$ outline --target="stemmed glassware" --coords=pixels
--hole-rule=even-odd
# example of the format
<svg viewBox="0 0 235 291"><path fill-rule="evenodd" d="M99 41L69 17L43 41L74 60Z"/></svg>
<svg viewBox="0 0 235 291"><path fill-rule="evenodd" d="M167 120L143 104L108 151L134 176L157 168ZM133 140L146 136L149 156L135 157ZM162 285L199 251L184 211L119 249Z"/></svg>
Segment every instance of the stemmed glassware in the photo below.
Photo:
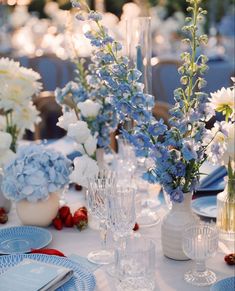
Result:
<svg viewBox="0 0 235 291"><path fill-rule="evenodd" d="M117 187L112 188L107 197L108 205L107 209L108 213L108 224L111 230L116 236L120 238L121 244L121 248L125 248L126 237L131 234L134 227L136 221L135 204L135 189L126 187L117 186Z"/></svg>
<svg viewBox="0 0 235 291"><path fill-rule="evenodd" d="M195 260L195 268L185 273L184 277L185 281L193 285L198 286L207 286L212 284L216 281L216 277L215 273L207 269L205 265L205 260L215 254L218 247L218 231L214 225L206 223L200 223L195 225L191 225L186 228L183 234L183 250L187 256L191 259Z"/></svg>
<svg viewBox="0 0 235 291"><path fill-rule="evenodd" d="M113 252L106 249L106 245L107 239L107 194L109 190L115 186L116 180L114 173L107 170L103 170L99 172L98 176L93 179L88 180L87 201L88 208L90 212L94 217L98 218L100 225L100 233L102 241L102 249L100 250L93 251L88 254L88 260L94 263L99 264L110 264L113 260Z"/></svg>

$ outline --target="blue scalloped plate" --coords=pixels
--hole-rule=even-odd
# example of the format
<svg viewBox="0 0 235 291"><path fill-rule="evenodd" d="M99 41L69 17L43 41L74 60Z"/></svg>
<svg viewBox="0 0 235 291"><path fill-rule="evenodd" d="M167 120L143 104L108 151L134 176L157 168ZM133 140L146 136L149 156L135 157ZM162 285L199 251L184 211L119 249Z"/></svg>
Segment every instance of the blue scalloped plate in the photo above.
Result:
<svg viewBox="0 0 235 291"><path fill-rule="evenodd" d="M221 280L217 282L211 286L210 291L220 291L224 290L229 291L234 291L235 289L235 277L228 277L230 278L226 278Z"/></svg>
<svg viewBox="0 0 235 291"><path fill-rule="evenodd" d="M26 253L31 251L31 249L39 249L44 247L48 245L52 241L52 237L51 233L47 230L43 228L30 226L18 226L16 227L12 227L0 229L0 254L13 254Z"/></svg>
<svg viewBox="0 0 235 291"><path fill-rule="evenodd" d="M12 267L20 263L22 260L27 258L50 264L61 266L74 270L74 276L67 282L61 287L56 290L59 291L93 291L95 288L95 278L93 274L85 268L79 264L75 263L68 259L63 257L45 255L43 254L20 254L16 255L12 255L4 256L0 257L0 275L5 272L6 272L8 268Z"/></svg>

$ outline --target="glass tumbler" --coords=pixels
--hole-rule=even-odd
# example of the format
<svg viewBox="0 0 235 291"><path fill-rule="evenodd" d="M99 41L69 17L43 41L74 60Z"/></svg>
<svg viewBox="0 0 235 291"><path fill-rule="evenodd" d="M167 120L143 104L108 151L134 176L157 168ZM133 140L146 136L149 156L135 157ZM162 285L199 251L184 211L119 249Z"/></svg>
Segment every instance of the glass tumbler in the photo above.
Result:
<svg viewBox="0 0 235 291"><path fill-rule="evenodd" d="M205 260L212 256L216 253L218 246L218 231L216 227L211 224L205 223L199 223L201 224L191 225L186 228L183 234L183 250L188 257L195 261L195 265L194 269L189 271L185 273L184 277L185 281L193 285L198 286L207 286L212 284L216 281L216 277L215 273L207 269L205 264Z"/></svg>
<svg viewBox="0 0 235 291"><path fill-rule="evenodd" d="M153 241L145 238L131 236L127 241L125 250L119 249L115 250L115 257L116 273L115 284L118 291L153 291L155 287L155 245Z"/></svg>

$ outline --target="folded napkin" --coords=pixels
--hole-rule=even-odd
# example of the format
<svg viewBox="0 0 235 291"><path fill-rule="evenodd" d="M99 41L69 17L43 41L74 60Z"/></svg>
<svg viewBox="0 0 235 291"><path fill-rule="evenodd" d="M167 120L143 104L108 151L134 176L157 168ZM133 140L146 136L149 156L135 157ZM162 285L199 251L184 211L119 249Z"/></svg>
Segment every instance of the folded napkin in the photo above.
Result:
<svg viewBox="0 0 235 291"><path fill-rule="evenodd" d="M17 291L21 290L28 291L51 291L55 290L64 284L73 277L73 271L67 268L61 266L44 263L29 259L25 259L17 265L9 269L4 273L0 277L0 290L9 291Z"/></svg>
<svg viewBox="0 0 235 291"><path fill-rule="evenodd" d="M58 250L54 249L32 249L30 253L35 254L39 254L54 255L64 257L66 257L63 253Z"/></svg>
<svg viewBox="0 0 235 291"><path fill-rule="evenodd" d="M202 189L202 188L204 189L209 187L216 183L220 183L222 179L226 176L227 172L226 168L223 166L221 166L215 169L208 175L202 179L201 178L200 187L198 188Z"/></svg>

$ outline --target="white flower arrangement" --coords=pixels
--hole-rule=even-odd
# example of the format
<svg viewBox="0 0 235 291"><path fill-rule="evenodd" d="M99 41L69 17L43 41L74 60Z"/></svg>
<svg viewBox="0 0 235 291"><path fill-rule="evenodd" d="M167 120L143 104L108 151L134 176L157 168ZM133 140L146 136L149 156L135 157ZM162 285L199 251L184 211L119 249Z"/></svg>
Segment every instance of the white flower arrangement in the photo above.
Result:
<svg viewBox="0 0 235 291"><path fill-rule="evenodd" d="M235 178L235 125L234 121L235 111L235 86L226 89L223 88L214 93L211 94L210 103L216 112L221 112L225 117L225 121L220 122L216 122L214 126L211 130L207 130L207 133L205 137L205 143L208 138L211 140L211 137L214 136L211 142L207 148L206 154L208 155L208 159L214 164L226 166L228 170L228 174L229 178Z"/></svg>
<svg viewBox="0 0 235 291"><path fill-rule="evenodd" d="M33 104L31 100L33 95L39 93L42 87L41 83L38 80L40 79L40 75L32 70L22 67L19 63L14 61L7 58L0 58L0 86L1 90L0 95L0 109L5 117L5 123L2 130L7 132L11 134L12 138L11 149L16 152L16 143L18 139L24 134L25 129L34 130L34 124L40 121L39 113L36 108Z"/></svg>

